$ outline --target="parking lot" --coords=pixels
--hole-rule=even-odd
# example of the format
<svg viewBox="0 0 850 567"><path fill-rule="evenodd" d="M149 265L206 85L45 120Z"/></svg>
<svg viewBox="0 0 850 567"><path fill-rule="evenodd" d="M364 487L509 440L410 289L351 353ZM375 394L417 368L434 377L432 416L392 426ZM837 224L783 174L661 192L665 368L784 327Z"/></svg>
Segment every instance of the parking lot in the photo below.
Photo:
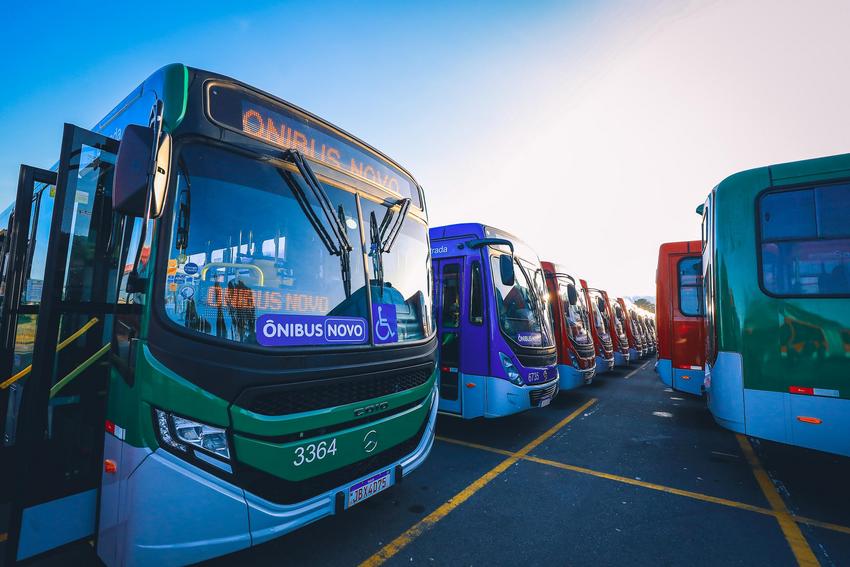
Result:
<svg viewBox="0 0 850 567"><path fill-rule="evenodd" d="M467 421L440 415L437 441L426 464L400 484L347 511L260 546L211 561L204 565L515 565L735 565L850 565L850 459L751 439L723 430L714 423L702 400L669 390L659 381L650 361L633 369L619 369L594 379L593 385L561 394L549 407L502 419ZM42 565L96 564L91 548L86 544L38 562Z"/></svg>
<svg viewBox="0 0 850 567"><path fill-rule="evenodd" d="M748 439L716 427L702 400L665 389L648 363L597 377L592 385L560 395L550 407L502 419L469 421L440 416L437 441L427 462L401 484L340 515L248 551L221 558L210 565L248 564L337 565L473 565L702 564L839 565L850 564L850 459Z"/></svg>

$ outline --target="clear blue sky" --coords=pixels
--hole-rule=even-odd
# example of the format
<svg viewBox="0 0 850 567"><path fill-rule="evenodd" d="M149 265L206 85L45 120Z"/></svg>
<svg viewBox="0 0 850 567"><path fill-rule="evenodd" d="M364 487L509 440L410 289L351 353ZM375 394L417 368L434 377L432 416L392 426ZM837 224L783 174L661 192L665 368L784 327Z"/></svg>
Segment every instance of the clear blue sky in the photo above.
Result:
<svg viewBox="0 0 850 567"><path fill-rule="evenodd" d="M522 236L543 258L560 262L593 285L620 295L653 294L657 249L660 242L698 238L699 220L693 211L713 185L738 169L850 151L850 77L844 72L850 41L845 29L850 10L847 0L819 0L809 3L768 0L608 0L600 2L368 2L171 2L121 3L117 2L52 4L6 2L0 29L0 125L0 206L12 200L20 162L49 168L57 158L63 122L89 127L151 72L166 63L180 62L232 76L305 107L372 143L407 167L425 188L433 224L484 221Z"/></svg>

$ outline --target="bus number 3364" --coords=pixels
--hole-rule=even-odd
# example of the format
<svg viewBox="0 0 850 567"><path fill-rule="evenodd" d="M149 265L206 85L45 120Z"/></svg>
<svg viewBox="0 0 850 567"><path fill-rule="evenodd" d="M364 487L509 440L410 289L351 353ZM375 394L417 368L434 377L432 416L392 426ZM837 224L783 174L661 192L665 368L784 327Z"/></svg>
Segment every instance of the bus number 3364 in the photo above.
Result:
<svg viewBox="0 0 850 567"><path fill-rule="evenodd" d="M292 464L297 467L305 463L311 463L317 460L323 460L329 455L335 455L337 450L336 445L336 437L329 442L323 441L316 444L311 443L305 446L300 446L295 449L295 458Z"/></svg>

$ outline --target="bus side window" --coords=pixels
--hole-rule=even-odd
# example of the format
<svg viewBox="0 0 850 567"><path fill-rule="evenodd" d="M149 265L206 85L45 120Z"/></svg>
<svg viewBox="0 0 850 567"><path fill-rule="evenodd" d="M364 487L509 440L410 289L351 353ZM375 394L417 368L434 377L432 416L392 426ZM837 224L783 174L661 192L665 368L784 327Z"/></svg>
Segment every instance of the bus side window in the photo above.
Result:
<svg viewBox="0 0 850 567"><path fill-rule="evenodd" d="M482 325L484 320L483 278L481 270L481 265L479 261L473 261L471 265L470 290L470 299L469 320L471 324Z"/></svg>

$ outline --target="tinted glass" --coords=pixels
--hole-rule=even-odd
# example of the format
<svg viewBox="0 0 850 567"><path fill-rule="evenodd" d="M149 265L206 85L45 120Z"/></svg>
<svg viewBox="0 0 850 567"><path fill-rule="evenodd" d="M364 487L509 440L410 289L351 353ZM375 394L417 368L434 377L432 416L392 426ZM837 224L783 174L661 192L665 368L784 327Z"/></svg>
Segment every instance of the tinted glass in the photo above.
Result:
<svg viewBox="0 0 850 567"><path fill-rule="evenodd" d="M515 280L512 286L502 284L500 275L499 262L500 255L491 255L491 271L495 292L496 306L502 331L512 340L522 346L542 347L553 345L547 326L549 308L545 302L545 290L542 296L538 296L538 286L533 278L531 281L519 261L515 259Z"/></svg>
<svg viewBox="0 0 850 567"><path fill-rule="evenodd" d="M371 230L367 230L369 251L368 273L372 292L372 301L376 304L393 304L396 310L399 342L423 339L430 333L431 296L428 287L431 262L427 228L423 222L408 214L390 251L382 252L379 265L378 245L371 236ZM397 205L388 206L361 198L365 229L369 229L373 213L379 226L383 224L382 220L386 214L397 215L400 209ZM379 281L377 269L383 265L383 286Z"/></svg>
<svg viewBox="0 0 850 567"><path fill-rule="evenodd" d="M442 321L443 328L455 328L459 327L460 321L460 265L455 263L443 265L442 269L441 290L442 304L440 309Z"/></svg>
<svg viewBox="0 0 850 567"><path fill-rule="evenodd" d="M701 258L692 257L681 259L678 263L679 307L683 315L690 316L701 316L703 312L702 267L702 263Z"/></svg>
<svg viewBox="0 0 850 567"><path fill-rule="evenodd" d="M815 201L812 190L791 191L768 194L762 197L760 207L762 234L763 238L768 239L811 237L816 235Z"/></svg>
<svg viewBox="0 0 850 567"><path fill-rule="evenodd" d="M483 289L483 277L481 271L481 265L479 261L474 261L471 266L470 273L471 273L470 290L470 312L469 317L471 323L479 325L483 323L484 314Z"/></svg>
<svg viewBox="0 0 850 567"><path fill-rule="evenodd" d="M819 237L850 237L850 184L843 184L824 188L820 188L815 191L818 219Z"/></svg>
<svg viewBox="0 0 850 567"><path fill-rule="evenodd" d="M850 295L850 201L850 184L836 184L789 191L768 193L762 196L759 206L761 211L761 274L763 286L768 292L778 295ZM792 225L784 228L777 225L776 219L783 219Z"/></svg>
<svg viewBox="0 0 850 567"><path fill-rule="evenodd" d="M331 255L303 212L285 178L286 173L298 184L301 178L286 170L230 152L210 147L190 146L183 149L178 172L177 195L164 293L165 311L169 318L185 328L237 342L256 344L255 323L257 317L267 314L368 316L364 269L359 253L350 255L351 289L344 285L340 257ZM356 245L360 239L360 227L355 194L327 185L326 190L334 208L344 221L349 240ZM318 203L310 202L320 216Z"/></svg>

